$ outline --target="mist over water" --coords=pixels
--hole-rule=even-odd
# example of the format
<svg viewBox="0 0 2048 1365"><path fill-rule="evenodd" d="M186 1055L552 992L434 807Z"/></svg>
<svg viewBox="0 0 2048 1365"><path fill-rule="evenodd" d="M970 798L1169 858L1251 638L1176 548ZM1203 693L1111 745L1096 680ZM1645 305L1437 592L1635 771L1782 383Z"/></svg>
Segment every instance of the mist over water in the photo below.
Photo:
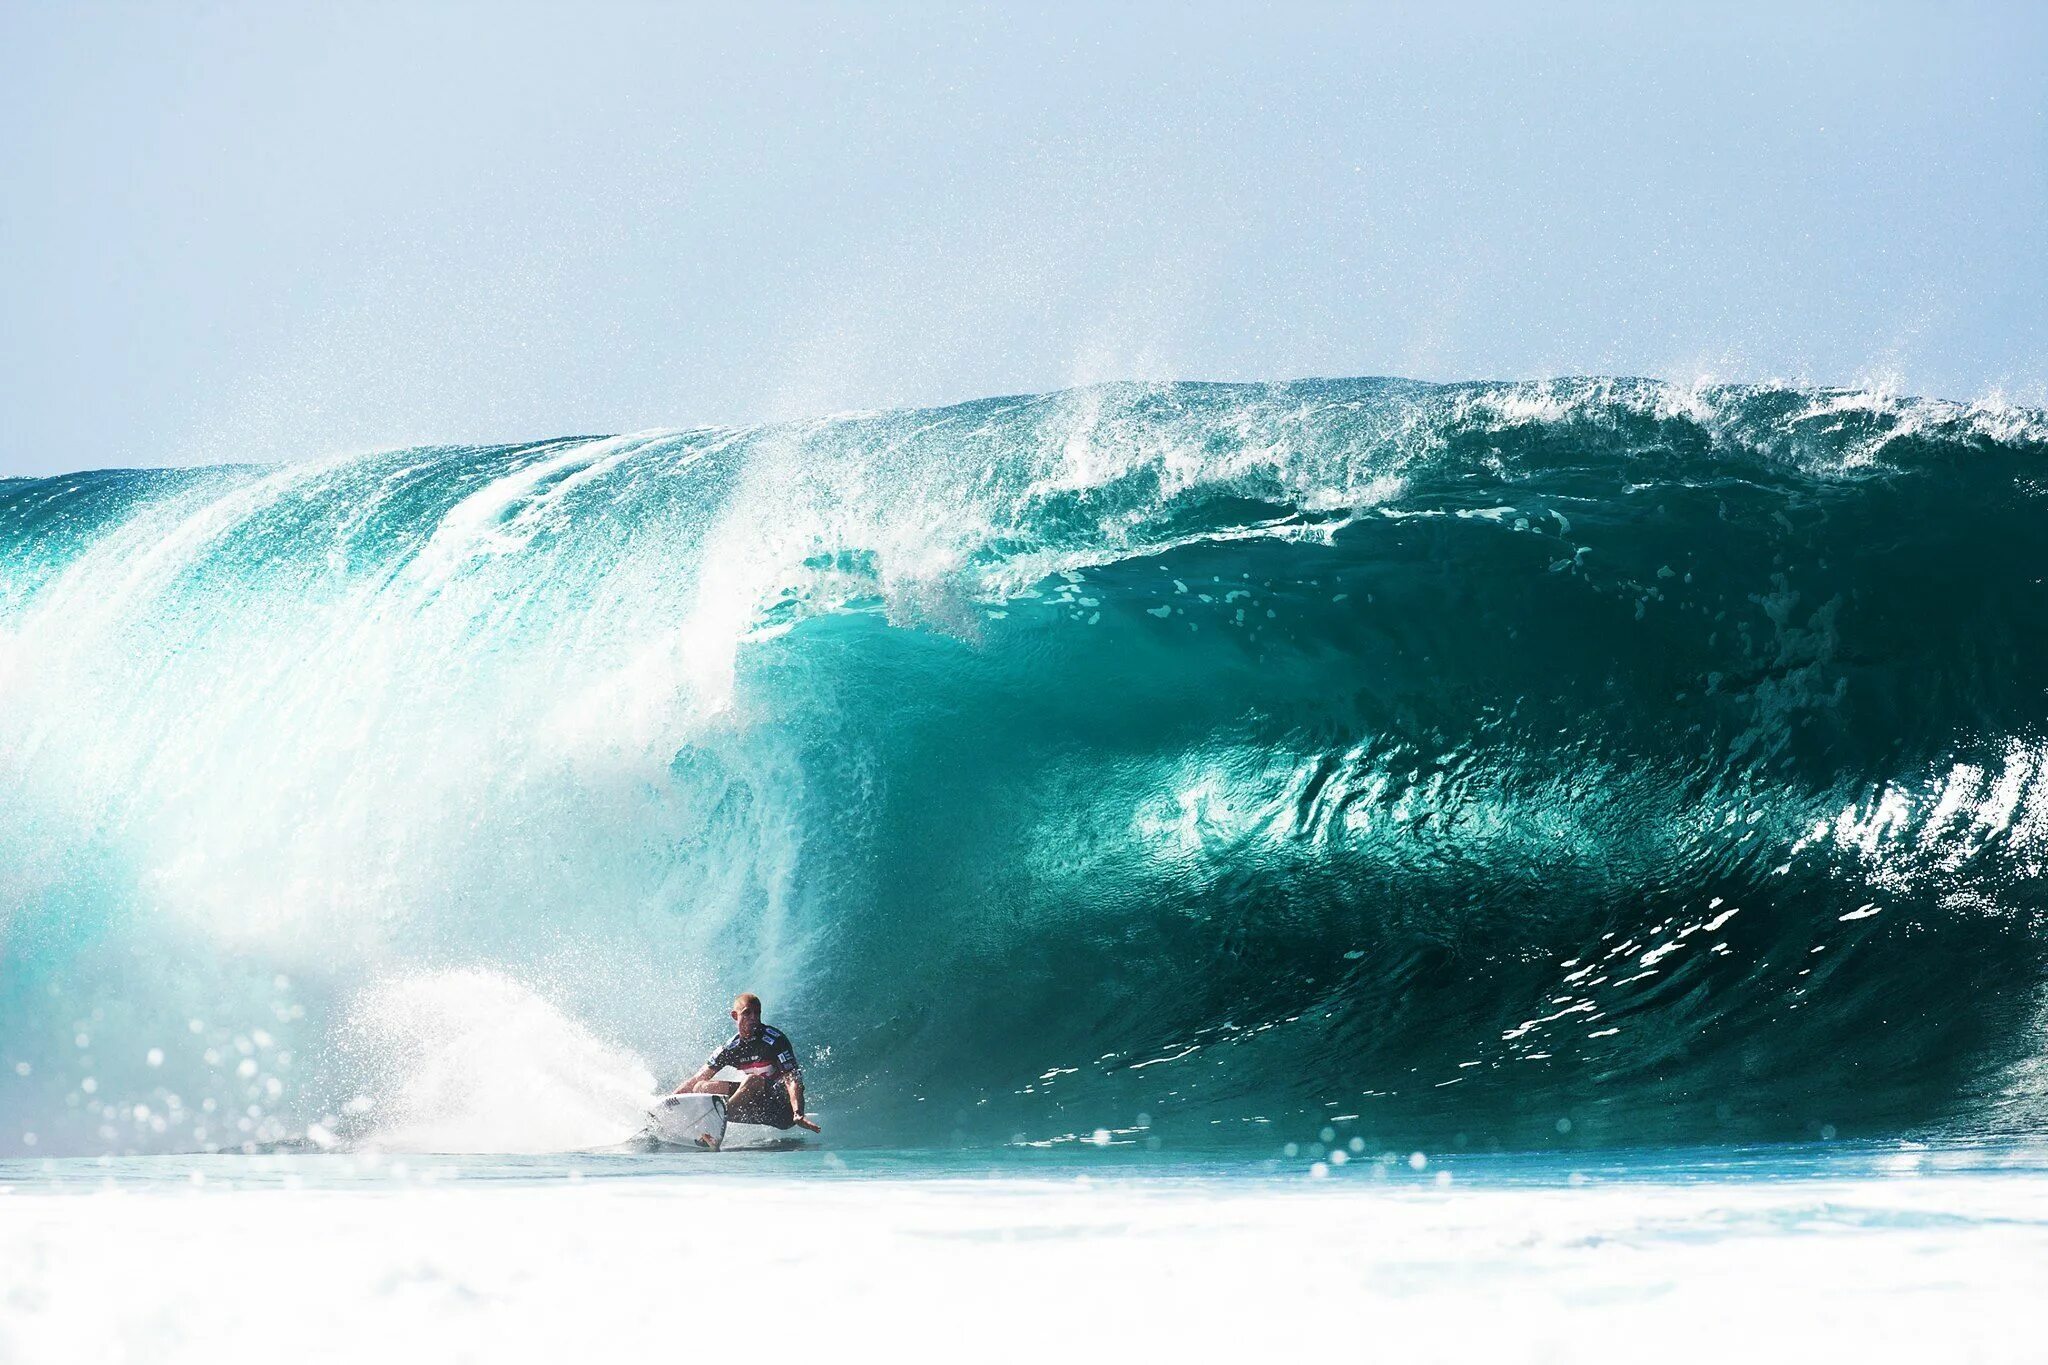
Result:
<svg viewBox="0 0 2048 1365"><path fill-rule="evenodd" d="M0 485L0 1154L181 1150L293 1139L431 1150L557 1150L622 1140L654 1088L702 1060L734 989L757 989L802 1051L832 1141L923 1147L1086 1141L1264 1148L1338 1129L1392 1145L1652 1144L1757 1138L2040 1133L2048 1122L2048 593L2039 552L2048 416L1851 391L1578 380L1438 386L1395 380L1117 386L786 425L411 451L286 467L103 472Z"/></svg>

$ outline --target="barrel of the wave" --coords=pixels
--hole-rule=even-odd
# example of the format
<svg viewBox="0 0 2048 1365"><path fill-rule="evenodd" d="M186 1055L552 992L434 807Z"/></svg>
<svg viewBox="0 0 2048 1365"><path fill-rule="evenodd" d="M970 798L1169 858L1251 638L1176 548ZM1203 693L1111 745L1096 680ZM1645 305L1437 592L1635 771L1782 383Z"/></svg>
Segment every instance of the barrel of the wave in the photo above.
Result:
<svg viewBox="0 0 2048 1365"><path fill-rule="evenodd" d="M757 430L391 454L288 468L0 483L0 1154L191 1150L360 1124L438 1144L508 1141L469 1101L479 1029L508 1060L507 1108L548 1115L547 1144L613 1141L641 1122L680 991L708 997L729 972L800 990L849 1143L1264 1142L1358 1124L1361 1144L1760 1138L2022 1120L2036 1113L2047 938L2037 928L2048 826L2048 610L2037 550L2048 428L2040 414L1853 393L1590 380L1439 386L1390 381L1124 386ZM531 1017L429 969L451 964L547 990ZM521 1072L560 1043L546 1106L530 1104ZM366 995L395 1009L388 1031L354 1029Z"/></svg>

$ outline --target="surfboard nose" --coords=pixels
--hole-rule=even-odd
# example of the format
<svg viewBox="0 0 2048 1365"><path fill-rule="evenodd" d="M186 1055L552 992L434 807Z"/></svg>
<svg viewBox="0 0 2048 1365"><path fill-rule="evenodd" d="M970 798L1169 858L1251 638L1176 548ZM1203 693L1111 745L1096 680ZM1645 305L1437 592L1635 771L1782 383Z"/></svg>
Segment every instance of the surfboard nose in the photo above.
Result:
<svg viewBox="0 0 2048 1365"><path fill-rule="evenodd" d="M649 1112L653 1137L664 1143L685 1146L717 1146L723 1139L726 1126L724 1101L722 1097L702 1094L679 1094L664 1097Z"/></svg>

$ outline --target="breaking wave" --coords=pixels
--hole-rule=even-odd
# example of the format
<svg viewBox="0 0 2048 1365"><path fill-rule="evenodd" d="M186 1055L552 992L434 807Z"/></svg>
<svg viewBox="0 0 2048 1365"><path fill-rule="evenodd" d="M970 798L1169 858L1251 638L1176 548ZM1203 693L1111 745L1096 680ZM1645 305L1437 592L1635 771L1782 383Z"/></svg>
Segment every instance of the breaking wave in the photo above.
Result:
<svg viewBox="0 0 2048 1365"><path fill-rule="evenodd" d="M1849 391L1593 379L1441 386L1394 380L1116 386L775 426L405 451L277 468L111 471L0 484L0 1153L185 1149L301 1138L503 1148L594 1143L709 1050L731 991L755 988L808 1055L812 1090L834 1141L912 1146L1084 1140L1273 1145L1331 1125L1389 1142L1645 1143L1864 1134L2037 1132L2048 1125L2048 589L2038 526L2048 506L2048 423L2041 412Z"/></svg>

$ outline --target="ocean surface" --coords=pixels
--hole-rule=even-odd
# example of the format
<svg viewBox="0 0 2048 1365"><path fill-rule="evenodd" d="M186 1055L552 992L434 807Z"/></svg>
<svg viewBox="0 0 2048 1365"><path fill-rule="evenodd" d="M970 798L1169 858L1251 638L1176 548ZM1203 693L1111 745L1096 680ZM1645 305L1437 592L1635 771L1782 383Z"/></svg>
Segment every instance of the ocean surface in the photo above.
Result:
<svg viewBox="0 0 2048 1365"><path fill-rule="evenodd" d="M2040 1272L2048 1260L2048 1149L2011 1144L1837 1143L1452 1157L1376 1153L1308 1178L1245 1156L863 1150L847 1153L488 1156L218 1155L0 1161L0 1361L357 1361L378 1358L489 1362L692 1354L1019 1361L1344 1354L1418 1361L1580 1361L1626 1349L1668 1360L2038 1360Z"/></svg>
<svg viewBox="0 0 2048 1365"><path fill-rule="evenodd" d="M20 1256L69 1257L79 1194L145 1249L186 1237L217 1270L255 1238L358 1214L333 1242L409 1282L368 1211L384 1208L430 1244L472 1215L563 1228L645 1207L802 1208L781 1251L806 1268L885 1253L954 1277L945 1247L1021 1226L1086 1265L1150 1236L1130 1274L1229 1299L1237 1246L1303 1258L1293 1306L1326 1269L1408 1328L1481 1283L1498 1296L1703 1306L1699 1285L1753 1299L1821 1259L1855 1273L1808 1304L1882 1353L1915 1340L1889 1313L1930 1256L1980 1277L2048 1264L2048 885L2048 413L1864 391L1589 378L1510 383L1124 384L798 423L384 452L277 467L117 470L0 483L0 1241ZM632 1145L649 1099L708 1055L741 988L798 1042L823 1138L798 1153L661 1154ZM0 1349L32 1350L70 1282L52 1270L0 1307ZM422 1260L423 1306L468 1273L452 1243ZM621 1226L616 1285L655 1248ZM1972 1349L2012 1348L1994 1311Z"/></svg>

